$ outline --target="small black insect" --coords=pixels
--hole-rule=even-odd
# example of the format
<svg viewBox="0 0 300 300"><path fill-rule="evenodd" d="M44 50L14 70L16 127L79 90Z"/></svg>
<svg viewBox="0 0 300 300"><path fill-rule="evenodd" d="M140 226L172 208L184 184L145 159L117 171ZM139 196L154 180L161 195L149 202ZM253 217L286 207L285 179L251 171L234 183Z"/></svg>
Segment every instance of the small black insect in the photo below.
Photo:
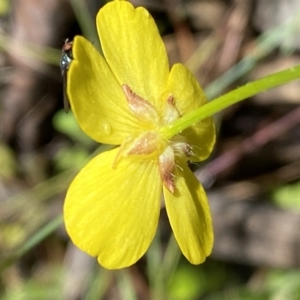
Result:
<svg viewBox="0 0 300 300"><path fill-rule="evenodd" d="M64 87L63 86L64 94L64 107L67 113L68 109L69 111L70 106L66 90L67 76L67 72L72 62L73 58L72 54L72 50L73 42L66 39L64 44L62 48L62 54L60 62L60 67L63 79L63 83Z"/></svg>

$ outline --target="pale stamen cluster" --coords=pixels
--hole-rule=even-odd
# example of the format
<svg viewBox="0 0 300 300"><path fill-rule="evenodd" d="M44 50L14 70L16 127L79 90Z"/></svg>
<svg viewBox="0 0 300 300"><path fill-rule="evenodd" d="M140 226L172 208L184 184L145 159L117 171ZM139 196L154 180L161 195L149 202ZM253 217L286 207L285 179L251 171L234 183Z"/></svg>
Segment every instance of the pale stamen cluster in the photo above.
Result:
<svg viewBox="0 0 300 300"><path fill-rule="evenodd" d="M174 193L176 186L174 173L176 165L175 160L177 156L188 158L192 155L192 147L187 142L186 138L181 135L175 135L172 139L167 141L162 137L157 129L158 127L172 122L181 117L179 112L176 107L174 96L170 94L166 99L164 113L162 119L159 115L155 107L150 102L133 92L127 84L123 84L122 87L130 109L135 116L146 124L152 125L153 130L145 131L129 137L123 142L113 164L115 168L120 157L125 157L129 155L143 156L144 155L149 156L153 155L153 158L158 159L159 170L162 181L166 188L172 193Z"/></svg>

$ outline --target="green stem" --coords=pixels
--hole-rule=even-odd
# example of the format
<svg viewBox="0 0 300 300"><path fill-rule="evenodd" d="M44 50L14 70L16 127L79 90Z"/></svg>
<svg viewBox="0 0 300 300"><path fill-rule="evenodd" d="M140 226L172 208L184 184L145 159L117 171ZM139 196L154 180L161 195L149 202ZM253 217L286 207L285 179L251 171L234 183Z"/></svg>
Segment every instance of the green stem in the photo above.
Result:
<svg viewBox="0 0 300 300"><path fill-rule="evenodd" d="M161 133L165 139L169 139L176 135L180 133L187 128L208 117L213 115L230 106L245 99L267 90L287 83L296 79L300 79L300 65L292 68L276 73L253 82L249 83L226 94L221 96L199 108L193 111L181 118L161 128Z"/></svg>

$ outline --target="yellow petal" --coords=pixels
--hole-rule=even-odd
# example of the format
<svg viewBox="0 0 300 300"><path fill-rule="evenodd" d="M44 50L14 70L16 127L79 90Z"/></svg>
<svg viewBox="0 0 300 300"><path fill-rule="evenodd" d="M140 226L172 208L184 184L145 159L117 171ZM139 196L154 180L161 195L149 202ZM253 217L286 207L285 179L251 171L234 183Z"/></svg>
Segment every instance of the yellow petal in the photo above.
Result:
<svg viewBox="0 0 300 300"><path fill-rule="evenodd" d="M130 110L124 93L104 59L94 47L84 37L77 36L74 40L72 51L74 59L71 64L70 68L67 72L67 90L72 109L80 126L84 132L96 141L109 144L121 144L123 140L127 135L143 125L136 119Z"/></svg>
<svg viewBox="0 0 300 300"><path fill-rule="evenodd" d="M108 63L120 84L127 84L132 90L132 91L158 108L161 105L160 100L161 95L166 85L169 71L168 61L166 51L156 25L153 19L146 9L140 7L136 9L127 1L113 1L104 6L99 12L97 16L97 27L100 38L102 48L106 59Z"/></svg>
<svg viewBox="0 0 300 300"><path fill-rule="evenodd" d="M182 117L183 116L205 104L207 100L205 95L194 76L183 64L175 64L171 70L168 81L168 91L173 94L175 101L175 105ZM182 132L182 135L186 137L192 148L193 155L189 159L193 161L200 161L206 159L212 151L215 141L215 126L212 118L207 118L190 127L186 130Z"/></svg>
<svg viewBox="0 0 300 300"><path fill-rule="evenodd" d="M114 170L111 166L118 150L116 149L100 154L89 162L76 177L68 190L64 206L64 212L65 224L67 231L75 245L92 256L97 256L100 264L109 269L116 269L129 266L136 262L146 251L154 236L157 227L160 208L160 198L162 190L157 164L153 161L140 162L130 158L123 158Z"/></svg>
<svg viewBox="0 0 300 300"><path fill-rule="evenodd" d="M174 235L184 256L193 264L201 264L211 252L213 244L213 232L211 216L205 192L202 186L193 174L188 168L185 162L184 162L177 168L178 174L175 174L175 191L172 195L164 186L164 192L166 208L167 212Z"/></svg>

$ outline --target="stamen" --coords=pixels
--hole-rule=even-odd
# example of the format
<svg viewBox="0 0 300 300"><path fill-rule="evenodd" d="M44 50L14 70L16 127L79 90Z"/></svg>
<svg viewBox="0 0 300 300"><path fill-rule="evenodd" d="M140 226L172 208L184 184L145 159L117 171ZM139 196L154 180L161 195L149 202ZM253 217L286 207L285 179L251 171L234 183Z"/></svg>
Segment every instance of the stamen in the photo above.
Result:
<svg viewBox="0 0 300 300"><path fill-rule="evenodd" d="M174 149L179 155L183 155L187 157L187 158L191 157L193 153L192 151L192 147L191 145L187 143L187 139L183 136L179 135L175 136L172 139L173 144L172 145Z"/></svg>
<svg viewBox="0 0 300 300"><path fill-rule="evenodd" d="M129 155L134 155L150 154L154 152L154 151L158 149L158 135L153 132L146 132L146 134L141 137L136 139L131 145L131 147L127 150L130 150L126 153Z"/></svg>
<svg viewBox="0 0 300 300"><path fill-rule="evenodd" d="M148 131L150 132L144 132L136 136L132 136L128 138L122 143L116 156L113 163L112 167L115 168L121 157L125 157L131 155L149 155L153 154L157 151L158 153L159 149L160 139L157 133Z"/></svg>
<svg viewBox="0 0 300 300"><path fill-rule="evenodd" d="M178 145L180 146L178 147L180 147L182 152L184 153L186 157L191 157L192 155L192 146L186 143L182 143Z"/></svg>
<svg viewBox="0 0 300 300"><path fill-rule="evenodd" d="M173 95L171 94L170 94L167 99L167 103L164 116L164 119L166 123L170 123L173 121L174 121L180 117L180 114L175 105L175 99Z"/></svg>
<svg viewBox="0 0 300 300"><path fill-rule="evenodd" d="M173 173L175 166L175 157L174 152L171 146L167 146L167 147L163 153L159 156L159 169L161 178L166 188L172 193L174 193L175 189L175 185Z"/></svg>
<svg viewBox="0 0 300 300"><path fill-rule="evenodd" d="M153 123L157 122L158 118L158 115L156 110L151 104L151 103L141 97L132 91L130 87L126 84L123 84L122 87L123 90L129 105L129 107L134 114L140 119L144 121L149 121L147 122Z"/></svg>

